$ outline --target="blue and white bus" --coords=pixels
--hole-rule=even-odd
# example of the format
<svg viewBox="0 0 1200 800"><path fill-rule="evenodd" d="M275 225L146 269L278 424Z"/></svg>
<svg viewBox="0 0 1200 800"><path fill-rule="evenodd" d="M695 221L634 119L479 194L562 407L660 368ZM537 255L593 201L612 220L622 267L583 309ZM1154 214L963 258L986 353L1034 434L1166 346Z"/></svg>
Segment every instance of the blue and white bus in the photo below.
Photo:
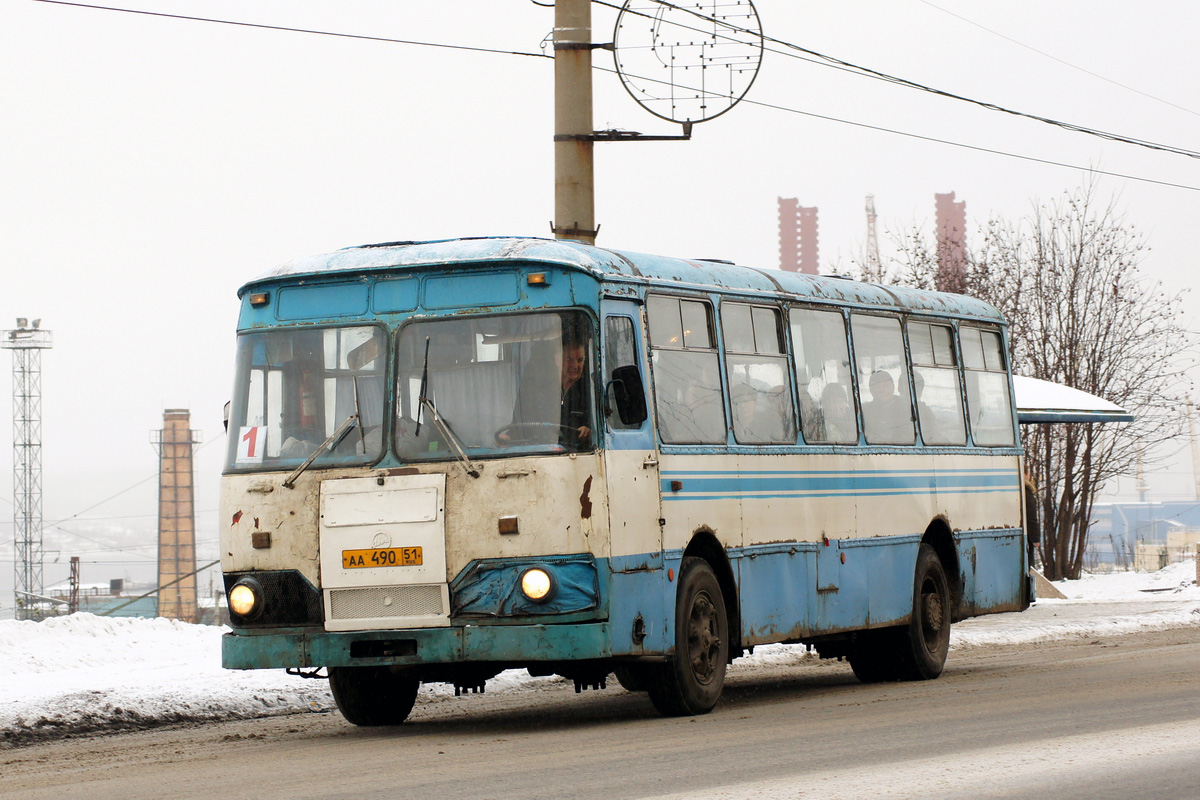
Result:
<svg viewBox="0 0 1200 800"><path fill-rule="evenodd" d="M717 704L729 661L764 643L809 643L824 657L845 657L863 681L930 679L943 671L952 620L1030 605L1021 462L1003 318L989 305L967 297L535 239L482 238L367 245L288 263L242 286L235 379L221 498L222 563L233 630L224 637L223 662L227 668L326 668L339 709L355 725L397 724L406 719L422 682L444 682L471 691L510 667L574 680L577 688L602 688L611 673L667 715L704 714Z"/></svg>

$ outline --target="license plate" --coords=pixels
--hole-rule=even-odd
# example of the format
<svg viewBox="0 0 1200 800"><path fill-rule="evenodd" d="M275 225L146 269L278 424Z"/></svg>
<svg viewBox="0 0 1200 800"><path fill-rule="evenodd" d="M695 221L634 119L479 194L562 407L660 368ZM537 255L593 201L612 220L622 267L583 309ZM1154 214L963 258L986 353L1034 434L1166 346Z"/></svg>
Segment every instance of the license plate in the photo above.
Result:
<svg viewBox="0 0 1200 800"><path fill-rule="evenodd" d="M354 550L342 550L343 569L358 568L419 566L423 564L422 546L410 547L364 549Z"/></svg>

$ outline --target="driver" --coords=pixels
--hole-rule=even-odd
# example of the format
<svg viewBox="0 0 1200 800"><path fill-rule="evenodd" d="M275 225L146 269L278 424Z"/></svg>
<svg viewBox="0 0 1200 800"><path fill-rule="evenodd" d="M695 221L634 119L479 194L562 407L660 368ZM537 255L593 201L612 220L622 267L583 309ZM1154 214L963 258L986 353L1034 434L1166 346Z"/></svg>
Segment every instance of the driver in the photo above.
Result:
<svg viewBox="0 0 1200 800"><path fill-rule="evenodd" d="M585 343L577 338L564 338L561 349L555 347L553 368L548 362L549 356L539 363L536 359L525 369L513 414L511 426L541 426L558 427L558 443L573 449L587 448L591 445L592 431L588 423L590 419L587 383L583 378L586 368L587 359ZM559 392L558 417L554 419L553 388L553 377L544 374L551 368L555 369ZM506 431L496 436L498 442L511 443L526 438L519 432ZM545 380L538 380L539 371L545 376Z"/></svg>
<svg viewBox="0 0 1200 800"><path fill-rule="evenodd" d="M565 444L572 444L578 447L587 447L590 443L591 431L587 424L588 420L588 406L586 388L586 382L581 380L586 364L586 351L583 343L578 341L564 341L561 357L561 376L560 421L568 440Z"/></svg>

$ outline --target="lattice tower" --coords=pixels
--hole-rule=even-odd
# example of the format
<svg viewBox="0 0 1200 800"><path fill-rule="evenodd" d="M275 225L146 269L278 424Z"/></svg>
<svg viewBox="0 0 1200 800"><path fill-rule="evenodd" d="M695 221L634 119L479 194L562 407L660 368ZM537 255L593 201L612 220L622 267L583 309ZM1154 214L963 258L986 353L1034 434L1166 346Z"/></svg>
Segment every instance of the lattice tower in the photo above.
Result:
<svg viewBox="0 0 1200 800"><path fill-rule="evenodd" d="M876 228L876 213L873 195L866 195L867 236L866 245L866 265L869 277L874 280L878 280L882 277L880 273L880 259Z"/></svg>
<svg viewBox="0 0 1200 800"><path fill-rule="evenodd" d="M13 441L15 577L14 584L15 618L39 620L46 616L47 608L39 598L43 597L43 547L41 419L41 351L52 347L51 332L40 329L41 320L34 320L31 327L26 318L18 318L16 329L5 332L0 346L13 351L13 402L14 430Z"/></svg>

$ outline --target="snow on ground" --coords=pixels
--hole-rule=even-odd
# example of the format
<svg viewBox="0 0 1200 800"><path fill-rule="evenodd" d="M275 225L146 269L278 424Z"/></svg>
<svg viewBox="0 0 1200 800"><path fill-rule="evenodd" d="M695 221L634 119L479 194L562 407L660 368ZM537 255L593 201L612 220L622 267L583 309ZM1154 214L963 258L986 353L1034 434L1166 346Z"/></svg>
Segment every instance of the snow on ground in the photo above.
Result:
<svg viewBox="0 0 1200 800"><path fill-rule="evenodd" d="M0 746L99 730L137 729L175 722L236 719L334 709L327 682L288 675L282 670L228 671L220 667L220 638L225 628L192 625L165 619L110 618L79 614L42 621L0 621L0 740ZM1188 560L1155 573L1115 573L1055 584L1069 599L1041 600L1025 613L984 616L954 625L952 650L996 644L1023 645L1055 640L1200 625L1200 589L1195 582L1195 563ZM817 657L798 646L759 646L751 656L736 661L733 669L780 663L798 663ZM536 691L560 678L532 678L522 670L511 670L488 682L488 693ZM436 704L453 695L453 689L443 684L423 686L417 704Z"/></svg>

